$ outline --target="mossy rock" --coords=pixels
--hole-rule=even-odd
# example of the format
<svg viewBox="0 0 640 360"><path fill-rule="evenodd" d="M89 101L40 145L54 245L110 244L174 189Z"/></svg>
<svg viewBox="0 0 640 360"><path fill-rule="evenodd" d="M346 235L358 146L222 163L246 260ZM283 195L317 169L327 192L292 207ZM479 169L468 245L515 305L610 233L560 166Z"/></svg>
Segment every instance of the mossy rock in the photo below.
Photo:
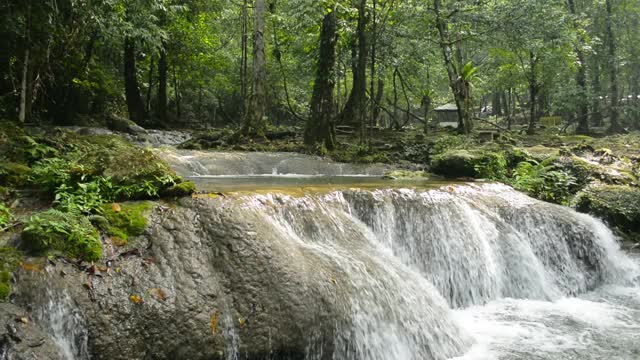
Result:
<svg viewBox="0 0 640 360"><path fill-rule="evenodd" d="M56 136L56 142L63 150L62 164L68 164L64 170L72 177L66 183L71 186L83 179L108 178L114 186L120 200L157 198L162 192L181 180L174 171L151 150L135 146L120 137L112 135L80 135L68 132L62 132ZM44 165L37 163L36 168L52 168L48 163L56 159L46 159Z"/></svg>
<svg viewBox="0 0 640 360"><path fill-rule="evenodd" d="M16 268L19 264L22 259L22 254L16 249L12 247L0 247L0 301L7 300L11 292L11 274Z"/></svg>
<svg viewBox="0 0 640 360"><path fill-rule="evenodd" d="M7 301L11 293L11 287L9 282L5 283L6 282L0 282L0 301Z"/></svg>
<svg viewBox="0 0 640 360"><path fill-rule="evenodd" d="M29 181L29 176L31 172L31 168L25 164L20 163L8 162L0 163L0 181L6 184L10 185L14 187L21 188L25 187Z"/></svg>
<svg viewBox="0 0 640 360"><path fill-rule="evenodd" d="M130 237L142 235L147 225L147 219L145 214L153 208L153 203L144 201L146 202L134 202L118 204L107 204L102 207L103 216L108 222L106 230L108 234L121 240L123 244L127 243Z"/></svg>
<svg viewBox="0 0 640 360"><path fill-rule="evenodd" d="M558 167L565 170L573 175L577 180L578 184L581 188L595 181L603 182L610 185L628 185L637 181L636 177L629 171L620 170L590 162L577 156L563 156L554 160L554 164Z"/></svg>
<svg viewBox="0 0 640 360"><path fill-rule="evenodd" d="M574 202L575 208L579 211L589 213L601 218L613 226L626 233L640 233L640 189L627 186L609 185L604 185L590 188L578 194Z"/></svg>
<svg viewBox="0 0 640 360"><path fill-rule="evenodd" d="M127 133L134 135L144 133L146 133L146 130L131 120L114 115L110 115L107 119L107 125L110 130Z"/></svg>
<svg viewBox="0 0 640 360"><path fill-rule="evenodd" d="M465 150L449 150L442 154L435 156L431 162L431 171L436 174L444 176L448 178L473 177L477 177L476 165L482 160L482 154Z"/></svg>
<svg viewBox="0 0 640 360"><path fill-rule="evenodd" d="M560 154L560 150L557 148L546 147L541 145L539 146L525 147L521 149L531 156L532 159L538 161L536 162L541 162L546 160L550 158L557 158Z"/></svg>
<svg viewBox="0 0 640 360"><path fill-rule="evenodd" d="M54 251L71 258L81 258L87 261L98 261L102 256L102 247L98 232L93 226L87 217L80 214L70 213L66 213L51 209L43 212L38 213L29 218L22 233L22 239L26 247L31 251L38 253L43 253Z"/></svg>
<svg viewBox="0 0 640 360"><path fill-rule="evenodd" d="M196 190L196 186L193 182L189 181L184 181L174 185L163 191L162 195L169 197L184 197L192 195Z"/></svg>

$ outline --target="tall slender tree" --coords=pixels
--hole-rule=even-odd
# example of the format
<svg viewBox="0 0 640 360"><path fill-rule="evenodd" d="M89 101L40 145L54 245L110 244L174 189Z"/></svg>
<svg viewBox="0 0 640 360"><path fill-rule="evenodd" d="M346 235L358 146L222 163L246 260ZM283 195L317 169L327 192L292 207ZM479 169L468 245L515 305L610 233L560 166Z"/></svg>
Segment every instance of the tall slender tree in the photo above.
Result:
<svg viewBox="0 0 640 360"><path fill-rule="evenodd" d="M334 70L336 61L337 27L337 20L335 12L335 7L331 7L323 18L320 35L320 46L317 64L316 76L310 106L310 115L307 121L304 139L306 146L314 146L317 144L323 144L327 150L333 150L335 146L335 132L333 95L334 89Z"/></svg>
<svg viewBox="0 0 640 360"><path fill-rule="evenodd" d="M254 26L253 49L253 55L252 90L241 134L247 136L264 136L266 131L266 90L267 84L266 61L264 36L265 26L265 4L264 0L254 0Z"/></svg>

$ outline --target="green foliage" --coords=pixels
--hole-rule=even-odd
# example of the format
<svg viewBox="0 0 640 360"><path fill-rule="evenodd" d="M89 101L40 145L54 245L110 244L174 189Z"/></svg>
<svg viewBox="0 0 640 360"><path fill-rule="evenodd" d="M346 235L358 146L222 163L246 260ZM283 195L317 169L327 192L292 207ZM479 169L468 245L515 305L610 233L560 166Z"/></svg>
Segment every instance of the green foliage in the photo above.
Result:
<svg viewBox="0 0 640 360"><path fill-rule="evenodd" d="M0 301L7 300L11 292L11 274L19 264L22 259L22 254L13 247L0 247Z"/></svg>
<svg viewBox="0 0 640 360"><path fill-rule="evenodd" d="M71 183L72 177L72 165L67 159L59 158L47 158L39 161L34 164L31 176L31 183L37 188L45 191L52 192L62 185Z"/></svg>
<svg viewBox="0 0 640 360"><path fill-rule="evenodd" d="M102 212L104 217L108 223L106 230L109 235L117 237L125 242L128 241L129 237L142 235L147 225L147 220L144 214L150 210L154 206L149 202L140 202L138 203L123 203L116 206L109 204L105 204L102 208Z"/></svg>
<svg viewBox="0 0 640 360"><path fill-rule="evenodd" d="M628 233L640 233L640 189L626 186L621 186L609 185L590 188L580 193L576 198L574 206L580 211L588 212L601 218L622 231Z"/></svg>
<svg viewBox="0 0 640 360"><path fill-rule="evenodd" d="M576 178L567 172L560 170L552 170L552 167L541 164L526 162L522 162L514 169L513 176L511 183L516 189L526 192L532 196L542 200L566 205L572 193L572 189L576 184Z"/></svg>
<svg viewBox="0 0 640 360"><path fill-rule="evenodd" d="M477 146L477 142L468 136L452 135L443 135L445 136L438 137L435 141L432 150L432 155L437 155L442 154L449 150L464 149L471 149Z"/></svg>
<svg viewBox="0 0 640 360"><path fill-rule="evenodd" d="M385 153L370 149L366 144L353 144L351 145L343 145L330 152L329 155L332 159L339 162L356 163L387 163L390 161L387 154Z"/></svg>
<svg viewBox="0 0 640 360"><path fill-rule="evenodd" d="M99 177L93 181L86 183L78 183L73 186L65 184L60 185L55 191L54 206L58 209L65 212L76 212L85 214L89 214L94 212L99 211L101 205L106 202L112 201L114 196L114 187L109 178Z"/></svg>
<svg viewBox="0 0 640 360"><path fill-rule="evenodd" d="M476 165L481 161L482 154L475 152L464 150L449 150L441 154L434 156L430 165L433 173L450 178L473 177L477 177Z"/></svg>
<svg viewBox="0 0 640 360"><path fill-rule="evenodd" d="M507 174L507 167L508 163L504 156L500 153L494 152L485 152L482 156L476 163L474 166L476 172L476 176L482 178L489 179L497 181L505 181Z"/></svg>
<svg viewBox="0 0 640 360"><path fill-rule="evenodd" d="M58 150L52 147L41 142L37 141L33 138L26 135L22 137L23 146L23 150L27 155L30 162L36 161L47 157L58 156Z"/></svg>
<svg viewBox="0 0 640 360"><path fill-rule="evenodd" d="M25 187L28 183L31 170L27 165L19 163L9 162L0 163L0 180L5 184L20 188Z"/></svg>
<svg viewBox="0 0 640 360"><path fill-rule="evenodd" d="M185 181L174 185L163 192L163 196L177 197L181 197L188 196L192 194L196 191L196 187L194 183L190 181Z"/></svg>
<svg viewBox="0 0 640 360"><path fill-rule="evenodd" d="M72 258L81 258L87 261L98 261L102 256L102 248L98 233L89 220L83 215L76 213L67 213L52 209L31 216L26 223L22 233L22 238L26 246L31 250L38 253L43 253L51 251L55 251Z"/></svg>
<svg viewBox="0 0 640 360"><path fill-rule="evenodd" d="M6 205L1 202L0 203L0 230L1 230L8 226L11 220L12 220L12 216L10 210Z"/></svg>

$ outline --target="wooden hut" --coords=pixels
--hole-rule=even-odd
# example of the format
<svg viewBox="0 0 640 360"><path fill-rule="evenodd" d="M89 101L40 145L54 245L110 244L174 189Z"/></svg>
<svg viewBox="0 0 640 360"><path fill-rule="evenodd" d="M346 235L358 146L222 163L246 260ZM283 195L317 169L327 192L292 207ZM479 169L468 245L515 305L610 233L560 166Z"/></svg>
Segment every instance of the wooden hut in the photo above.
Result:
<svg viewBox="0 0 640 360"><path fill-rule="evenodd" d="M451 103L440 106L434 109L435 115L435 120L438 126L443 127L449 126L454 127L458 127L458 119L457 108L456 104Z"/></svg>

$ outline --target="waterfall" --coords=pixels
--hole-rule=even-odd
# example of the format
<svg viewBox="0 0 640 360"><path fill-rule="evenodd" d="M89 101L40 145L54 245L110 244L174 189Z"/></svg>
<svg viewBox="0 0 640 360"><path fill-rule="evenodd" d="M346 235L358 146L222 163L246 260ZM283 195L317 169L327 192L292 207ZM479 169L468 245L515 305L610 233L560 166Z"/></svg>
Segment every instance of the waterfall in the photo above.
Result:
<svg viewBox="0 0 640 360"><path fill-rule="evenodd" d="M66 292L55 293L47 288L45 296L41 299L43 303L39 308L36 314L37 319L41 326L49 333L56 344L60 349L62 354L66 360L90 360L88 348L88 332L83 318L79 311L74 305L72 300Z"/></svg>
<svg viewBox="0 0 640 360"><path fill-rule="evenodd" d="M262 218L268 229L284 242L283 246L300 249L306 261L315 257L332 264L335 272L331 280L345 292L335 301L345 307L349 317L335 324L333 359L446 359L460 356L473 347L469 329L477 329L476 337L489 330L477 328L479 322L489 327L498 325L485 317L497 316L503 322L510 306L528 308L533 305L548 310L555 316L576 316L564 313L570 298L587 294L600 287L612 285L633 286L634 277L639 274L638 265L619 250L614 236L603 223L587 215L579 214L568 208L536 201L503 185L488 184L450 187L427 191L406 190L344 191L295 197L284 195L254 195L243 198L244 207ZM309 344L307 359L321 359L326 351L321 344ZM494 359L500 356L494 355L469 356L468 359ZM323 271L327 266L318 266L316 271ZM309 338L312 342L316 333L310 332ZM585 300L574 300L579 303L592 304ZM538 319L542 324L549 319Z"/></svg>

